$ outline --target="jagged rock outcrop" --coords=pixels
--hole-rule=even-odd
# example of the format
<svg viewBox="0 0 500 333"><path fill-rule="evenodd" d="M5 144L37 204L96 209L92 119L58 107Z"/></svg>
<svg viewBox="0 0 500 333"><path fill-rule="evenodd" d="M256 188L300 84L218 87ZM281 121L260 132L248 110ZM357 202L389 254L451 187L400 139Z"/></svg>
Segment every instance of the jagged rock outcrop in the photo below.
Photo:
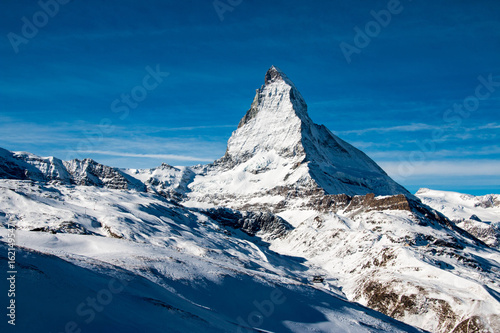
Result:
<svg viewBox="0 0 500 333"><path fill-rule="evenodd" d="M235 229L240 229L247 234L254 237L260 230L265 234L266 239L273 239L283 237L293 228L290 224L280 217L268 212L243 212L225 208L211 208L202 212L222 225L231 227Z"/></svg>
<svg viewBox="0 0 500 333"><path fill-rule="evenodd" d="M500 248L500 223L486 223L470 219L468 220L458 220L454 221L458 227L466 231L489 246L493 248Z"/></svg>
<svg viewBox="0 0 500 333"><path fill-rule="evenodd" d="M44 158L27 153L14 153L4 149L0 148L0 178L5 179L13 179L26 180L43 181L56 180L64 182L70 182L71 176L65 168L62 161L54 157Z"/></svg>
<svg viewBox="0 0 500 333"><path fill-rule="evenodd" d="M124 173L117 169L100 164L90 159L79 160L78 159L67 162L64 162L65 167L71 175L71 181L77 185L98 186L102 186L114 189L125 189L134 188L144 190L144 187L138 182L125 175Z"/></svg>
<svg viewBox="0 0 500 333"><path fill-rule="evenodd" d="M118 169L100 164L91 159L64 161L54 157L48 157L46 158L23 152L16 153L0 148L0 178L9 179L29 180L43 182L55 181L64 184L73 185L101 186L116 189L130 189L145 190L145 186L136 179L130 177Z"/></svg>
<svg viewBox="0 0 500 333"><path fill-rule="evenodd" d="M150 192L155 193L172 200L181 201L189 190L187 186L192 180L194 178L196 167L191 168L187 167L176 167L163 163L159 167L148 169L122 169L120 171L137 180L143 183L149 193Z"/></svg>

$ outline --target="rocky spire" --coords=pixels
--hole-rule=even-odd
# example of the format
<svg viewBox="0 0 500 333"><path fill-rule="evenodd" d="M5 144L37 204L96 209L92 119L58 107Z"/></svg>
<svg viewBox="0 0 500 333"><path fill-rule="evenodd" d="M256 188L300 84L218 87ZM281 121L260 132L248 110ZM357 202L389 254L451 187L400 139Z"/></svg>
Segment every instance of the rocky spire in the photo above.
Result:
<svg viewBox="0 0 500 333"><path fill-rule="evenodd" d="M302 153L299 145L301 138L301 131L304 126L309 126L312 122L307 114L307 106L303 98L291 80L280 70L273 65L265 74L265 84L258 89L250 108L241 120L237 129L229 140L228 145L227 155L249 157L260 151L274 151L283 156L296 155Z"/></svg>
<svg viewBox="0 0 500 333"><path fill-rule="evenodd" d="M293 85L293 84L283 72L278 68L272 65L266 73L265 78L265 83L266 85L280 80L283 81L287 82L288 84Z"/></svg>
<svg viewBox="0 0 500 333"><path fill-rule="evenodd" d="M241 120L237 129L229 139L226 154L220 161L226 170L235 168L260 174L286 171L289 175L279 183L268 182L264 187L284 184L294 186L299 179L303 182L311 181L330 194L347 194L351 195L373 193L377 195L400 194L409 194L406 190L396 183L372 160L365 154L333 134L325 126L314 124L307 112L307 106L303 98L291 80L278 67L272 66L265 74L265 84L258 89L250 108ZM275 176L268 176L270 181Z"/></svg>

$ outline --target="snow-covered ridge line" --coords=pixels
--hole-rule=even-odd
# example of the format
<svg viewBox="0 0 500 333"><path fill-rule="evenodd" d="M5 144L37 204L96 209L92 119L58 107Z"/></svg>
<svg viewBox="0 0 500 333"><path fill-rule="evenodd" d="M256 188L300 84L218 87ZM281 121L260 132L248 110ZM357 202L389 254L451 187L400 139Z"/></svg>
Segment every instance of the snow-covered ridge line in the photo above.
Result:
<svg viewBox="0 0 500 333"><path fill-rule="evenodd" d="M420 198L425 204L441 212L453 220L456 225L478 238L489 246L500 249L500 194L491 194L480 196L475 196L456 192L431 190L431 189L422 188L417 191L416 196Z"/></svg>
<svg viewBox="0 0 500 333"><path fill-rule="evenodd" d="M9 179L28 180L44 182L54 181L64 184L69 184L95 186L100 186L117 189L133 189L144 191L145 187L141 182L127 175L118 169L100 164L91 159L64 161L54 157L41 157L33 154L22 152L11 152L4 149L0 148L0 179Z"/></svg>

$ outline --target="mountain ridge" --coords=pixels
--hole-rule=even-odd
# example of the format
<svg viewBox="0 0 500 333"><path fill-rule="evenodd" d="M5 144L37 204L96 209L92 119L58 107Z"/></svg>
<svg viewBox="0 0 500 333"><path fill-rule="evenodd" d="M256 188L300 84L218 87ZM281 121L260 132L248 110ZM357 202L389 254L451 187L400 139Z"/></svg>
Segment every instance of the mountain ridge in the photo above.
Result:
<svg viewBox="0 0 500 333"><path fill-rule="evenodd" d="M265 202L270 195L278 205L294 205L294 202L287 202L286 198L298 193L346 194L351 196L372 194L379 195L393 195L402 194L416 200L406 189L394 181L371 159L361 151L336 136L323 125L316 125L308 115L306 102L290 78L273 65L265 74L264 83L257 91L251 106L242 118L228 141L225 155L210 165L195 167L182 167L166 170L164 166L150 169L120 169L105 166L90 159L65 161L54 158L42 158L31 154L13 153L3 150L0 156L5 161L0 167L0 173L21 179L58 180L65 183L97 185L104 185L113 188L129 188L156 191L196 205L213 201L214 196L222 203L235 196L246 202L251 199ZM233 208L241 208L244 204L234 203ZM24 165L16 165L15 160ZM147 173L151 178L144 178Z"/></svg>

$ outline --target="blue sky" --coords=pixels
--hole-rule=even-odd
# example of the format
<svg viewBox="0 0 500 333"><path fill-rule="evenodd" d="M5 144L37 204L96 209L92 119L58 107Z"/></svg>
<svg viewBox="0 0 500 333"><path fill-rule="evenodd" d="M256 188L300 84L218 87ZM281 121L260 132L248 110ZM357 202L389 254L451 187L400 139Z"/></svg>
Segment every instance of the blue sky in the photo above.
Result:
<svg viewBox="0 0 500 333"><path fill-rule="evenodd" d="M163 162L175 165L190 165L209 162L223 155L227 140L250 105L256 89L262 84L265 72L272 64L280 67L294 82L308 103L311 118L368 154L396 180L413 192L420 187L461 191L475 194L500 193L500 3L496 1L314 1L270 1L228 0L212 1L106 1L58 0L35 1L7 0L0 3L1 53L0 102L0 147L16 151L27 151L44 156L53 155L63 159L91 157L102 163L119 167L152 168ZM356 49L351 55L345 52L347 44ZM135 96L136 100L123 101L126 95Z"/></svg>

